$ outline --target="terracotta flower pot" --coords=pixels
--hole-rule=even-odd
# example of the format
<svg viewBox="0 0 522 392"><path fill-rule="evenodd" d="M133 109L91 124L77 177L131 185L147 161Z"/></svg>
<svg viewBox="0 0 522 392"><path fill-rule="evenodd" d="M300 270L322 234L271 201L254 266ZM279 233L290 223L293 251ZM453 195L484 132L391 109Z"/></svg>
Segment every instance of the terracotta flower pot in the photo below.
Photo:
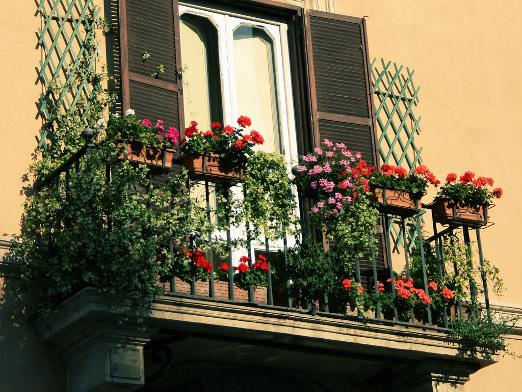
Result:
<svg viewBox="0 0 522 392"><path fill-rule="evenodd" d="M488 222L488 214L487 216L488 206L484 205L479 207L470 207L466 205L456 203L452 200L438 198L434 201L433 206L434 220L439 223L444 224L459 225L463 225L471 227L480 227L486 225Z"/></svg>
<svg viewBox="0 0 522 392"><path fill-rule="evenodd" d="M119 158L128 160L134 162L142 163L147 165L169 169L172 167L175 151L172 149L160 149L149 146L144 147L140 144L128 144L126 147L125 152L120 153ZM122 143L117 143L117 147L120 148L124 147Z"/></svg>
<svg viewBox="0 0 522 392"><path fill-rule="evenodd" d="M417 197L407 192L397 190L374 187L372 189L375 201L379 204L379 210L384 213L405 217L411 217L419 212L420 201L421 197Z"/></svg>
<svg viewBox="0 0 522 392"><path fill-rule="evenodd" d="M188 170L189 174L192 178L206 178L216 182L221 182L240 181L240 173L236 171L227 171L220 164L218 155L214 154L203 155L193 154L189 154L182 158L182 165Z"/></svg>

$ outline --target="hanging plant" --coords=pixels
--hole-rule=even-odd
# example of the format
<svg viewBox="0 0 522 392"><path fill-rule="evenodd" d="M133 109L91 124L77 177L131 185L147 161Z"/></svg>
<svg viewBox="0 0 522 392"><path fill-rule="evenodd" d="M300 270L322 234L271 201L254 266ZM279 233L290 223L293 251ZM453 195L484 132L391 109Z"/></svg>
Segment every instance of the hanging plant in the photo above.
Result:
<svg viewBox="0 0 522 392"><path fill-rule="evenodd" d="M243 180L245 194L242 201L237 207L238 212L237 219L249 223L252 238L258 238L262 235L269 240L282 239L285 235L295 233L298 224L297 220L295 195L292 191L292 186L285 157L280 154L263 152L258 151L252 154L248 161Z"/></svg>

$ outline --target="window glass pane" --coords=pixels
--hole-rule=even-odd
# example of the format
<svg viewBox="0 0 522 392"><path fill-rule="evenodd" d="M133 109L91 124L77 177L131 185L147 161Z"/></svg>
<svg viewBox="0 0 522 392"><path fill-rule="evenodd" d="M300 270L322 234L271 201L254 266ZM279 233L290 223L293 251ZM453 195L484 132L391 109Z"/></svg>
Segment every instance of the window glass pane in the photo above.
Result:
<svg viewBox="0 0 522 392"><path fill-rule="evenodd" d="M281 152L281 148L275 74L273 40L263 29L246 25L242 25L234 31L234 51L236 90L239 114L248 116L252 119L253 125L265 137L265 143L261 148L266 151L277 151Z"/></svg>
<svg viewBox="0 0 522 392"><path fill-rule="evenodd" d="M208 19L190 14L183 14L181 18L180 30L183 71L183 92L185 119L187 125L192 119L201 124L201 128L209 127L211 121L222 121L222 111L219 64L217 30Z"/></svg>

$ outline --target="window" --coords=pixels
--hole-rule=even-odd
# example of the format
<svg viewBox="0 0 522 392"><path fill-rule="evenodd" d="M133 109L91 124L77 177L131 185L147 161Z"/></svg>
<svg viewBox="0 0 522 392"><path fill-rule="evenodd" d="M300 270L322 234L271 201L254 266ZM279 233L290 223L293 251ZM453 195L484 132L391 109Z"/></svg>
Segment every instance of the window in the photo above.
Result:
<svg viewBox="0 0 522 392"><path fill-rule="evenodd" d="M265 144L258 148L271 152L279 152L285 154L289 163L297 157L295 130L292 107L292 94L289 81L288 48L286 37L287 26L281 23L245 16L208 8L185 5L179 5L183 80L183 99L185 110L185 122L196 121L204 127L212 121L219 121L231 125L239 115L248 115L252 119L253 127L261 132L265 139Z"/></svg>
<svg viewBox="0 0 522 392"><path fill-rule="evenodd" d="M292 117L292 96L289 79L288 52L288 46L285 39L287 26L283 24L224 12L216 9L184 5L179 5L183 85L183 100L186 126L192 120L198 121L202 128L209 125L211 121L218 121L233 125L239 115L248 115L252 120L253 127L261 132L265 140L264 144L255 148L270 152L279 152L286 156L289 167L297 158L297 153L294 121ZM195 190L195 196L204 201L205 190L202 183ZM217 189L211 184L209 202L215 205ZM244 237L244 229L236 228L231 233L233 237ZM246 249L237 249L234 253L234 261L246 253ZM241 197L241 188L236 186L233 190L235 197ZM255 249L264 249L265 244L261 242L252 244ZM283 242L270 243L271 248L282 248Z"/></svg>

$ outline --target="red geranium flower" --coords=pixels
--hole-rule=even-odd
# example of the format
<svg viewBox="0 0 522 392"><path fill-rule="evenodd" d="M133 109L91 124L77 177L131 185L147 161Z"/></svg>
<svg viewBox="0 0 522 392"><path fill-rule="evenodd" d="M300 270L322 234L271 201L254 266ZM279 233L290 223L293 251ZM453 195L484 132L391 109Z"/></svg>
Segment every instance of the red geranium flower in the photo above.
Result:
<svg viewBox="0 0 522 392"><path fill-rule="evenodd" d="M436 283L434 281L430 281L428 285L429 288L435 291L437 291L438 287Z"/></svg>
<svg viewBox="0 0 522 392"><path fill-rule="evenodd" d="M220 270L223 271L228 271L229 269L229 264L226 262L222 263L220 266Z"/></svg>
<svg viewBox="0 0 522 392"><path fill-rule="evenodd" d="M246 147L246 143L245 141L241 139L242 140L237 140L232 144L232 148L236 149L237 150L241 150Z"/></svg>
<svg viewBox="0 0 522 392"><path fill-rule="evenodd" d="M221 128L221 123L219 122L212 122L211 124L211 128Z"/></svg>
<svg viewBox="0 0 522 392"><path fill-rule="evenodd" d="M452 290L446 287L442 289L441 293L445 301L449 301L454 298L454 294Z"/></svg>
<svg viewBox="0 0 522 392"><path fill-rule="evenodd" d="M228 125L226 126L225 126L223 130L225 134L232 135L234 132L234 128L232 126Z"/></svg>
<svg viewBox="0 0 522 392"><path fill-rule="evenodd" d="M252 141L256 144L262 144L264 143L264 139L261 134L257 131L256 130L252 130L250 134L251 138Z"/></svg>
<svg viewBox="0 0 522 392"><path fill-rule="evenodd" d="M493 196L498 199L499 198L501 198L503 194L503 190L500 188L495 188L493 191Z"/></svg>
<svg viewBox="0 0 522 392"><path fill-rule="evenodd" d="M347 291L352 289L352 282L351 280L346 278L342 281L342 285L343 289Z"/></svg>
<svg viewBox="0 0 522 392"><path fill-rule="evenodd" d="M246 256L242 256L239 261L242 263L246 263L250 261L251 259L250 257Z"/></svg>
<svg viewBox="0 0 522 392"><path fill-rule="evenodd" d="M460 182L464 184L470 183L474 179L475 175L476 174L470 171L466 171L460 178Z"/></svg>
<svg viewBox="0 0 522 392"><path fill-rule="evenodd" d="M245 273L249 270L249 266L248 265L244 263L240 263L238 267L237 266L237 270L241 273Z"/></svg>
<svg viewBox="0 0 522 392"><path fill-rule="evenodd" d="M450 183L456 181L457 177L457 174L455 173L449 173L446 178L446 182Z"/></svg>
<svg viewBox="0 0 522 392"><path fill-rule="evenodd" d="M239 116L239 117L237 120L238 125L243 128L251 126L251 120L249 117L245 116L241 115L243 116Z"/></svg>

